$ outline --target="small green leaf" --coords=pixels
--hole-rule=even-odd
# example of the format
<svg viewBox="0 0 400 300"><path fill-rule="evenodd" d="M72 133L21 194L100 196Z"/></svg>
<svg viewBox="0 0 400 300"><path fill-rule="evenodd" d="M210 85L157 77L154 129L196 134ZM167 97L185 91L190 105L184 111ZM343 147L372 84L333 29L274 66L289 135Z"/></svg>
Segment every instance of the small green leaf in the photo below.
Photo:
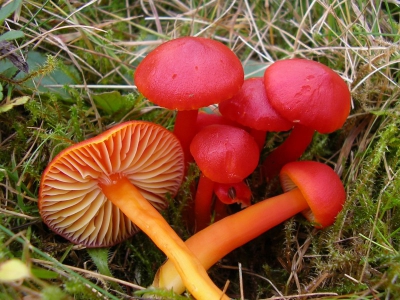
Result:
<svg viewBox="0 0 400 300"><path fill-rule="evenodd" d="M22 31L16 30L12 30L0 35L0 41L11 40L13 40L24 37L25 35Z"/></svg>
<svg viewBox="0 0 400 300"><path fill-rule="evenodd" d="M10 259L0 265L0 282L7 283L22 280L31 276L28 268L21 260L17 259Z"/></svg>
<svg viewBox="0 0 400 300"><path fill-rule="evenodd" d="M0 113L2 113L10 110L11 109L15 106L22 105L26 103L30 98L29 96L21 96L23 97L19 97L15 98L8 103L6 103L2 105L0 105Z"/></svg>
<svg viewBox="0 0 400 300"><path fill-rule="evenodd" d="M22 0L15 0L6 5L3 5L0 10L0 22L4 21L7 18L19 8L22 3Z"/></svg>
<svg viewBox="0 0 400 300"><path fill-rule="evenodd" d="M40 279L54 279L58 278L59 275L56 272L40 268L32 268L31 271L32 275Z"/></svg>
<svg viewBox="0 0 400 300"><path fill-rule="evenodd" d="M98 107L108 114L112 114L130 109L133 105L133 101L132 101L131 97L121 95L118 91L114 91L112 92L108 92L97 94L93 94L92 97L97 107Z"/></svg>

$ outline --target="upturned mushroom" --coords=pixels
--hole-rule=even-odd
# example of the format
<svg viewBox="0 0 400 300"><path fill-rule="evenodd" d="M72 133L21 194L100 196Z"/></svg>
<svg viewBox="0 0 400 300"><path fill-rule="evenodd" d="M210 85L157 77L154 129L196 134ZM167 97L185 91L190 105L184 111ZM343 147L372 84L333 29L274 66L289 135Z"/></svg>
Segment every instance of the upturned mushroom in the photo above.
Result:
<svg viewBox="0 0 400 300"><path fill-rule="evenodd" d="M234 184L242 181L253 172L257 166L259 158L259 152L258 147L252 136L244 130L239 128L226 125L209 125L200 130L194 137L190 146L190 150L201 172L194 202L194 206L196 225L196 230L201 230L210 223L211 208L213 191L215 182L227 184Z"/></svg>
<svg viewBox="0 0 400 300"><path fill-rule="evenodd" d="M267 96L271 105L282 117L291 122L294 126L290 136L277 148L269 154L263 164L263 172L266 178L270 179L278 174L281 167L290 161L296 160L300 157L312 140L315 131L325 134L335 131L342 127L350 112L351 95L346 83L338 74L328 67L315 61L303 59L288 59L275 62L267 68L264 74L264 82Z"/></svg>
<svg viewBox="0 0 400 300"><path fill-rule="evenodd" d="M281 184L285 193L278 196L261 201L249 207L212 224L189 238L185 243L199 259L206 270L230 252L248 242L268 230L291 217L301 212L315 227L321 229L333 224L338 213L342 210L346 197L346 192L340 179L334 171L326 165L312 161L299 161L286 164L282 169L280 175ZM184 286L173 264L168 260L159 268L152 286L173 290L177 293L184 293Z"/></svg>
<svg viewBox="0 0 400 300"><path fill-rule="evenodd" d="M65 149L52 160L43 173L41 180L38 205L43 221L54 231L74 243L86 245L88 247L99 247L113 245L137 232L136 226L146 233L176 266L188 290L198 299L214 299L227 298L212 282L198 260L161 215L155 207L162 208L166 206L164 198L168 194L175 195L182 181L184 166L183 153L179 142L173 134L161 126L149 122L139 121L130 121L118 125L94 138L78 143Z"/></svg>
<svg viewBox="0 0 400 300"><path fill-rule="evenodd" d="M244 79L244 71L241 63L237 56L226 46L220 42L211 39L199 37L181 37L162 44L148 54L138 66L134 75L134 81L139 91L148 99L159 106L178 111L175 123L174 132L182 144L186 162L191 161L189 147L196 130L196 119L199 108L215 104L232 97L242 86Z"/></svg>

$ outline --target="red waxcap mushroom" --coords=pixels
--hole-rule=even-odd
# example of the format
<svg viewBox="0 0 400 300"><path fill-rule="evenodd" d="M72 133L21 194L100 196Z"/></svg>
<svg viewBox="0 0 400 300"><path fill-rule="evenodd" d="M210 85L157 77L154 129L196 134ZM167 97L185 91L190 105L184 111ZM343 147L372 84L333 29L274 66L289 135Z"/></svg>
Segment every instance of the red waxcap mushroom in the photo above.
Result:
<svg viewBox="0 0 400 300"><path fill-rule="evenodd" d="M242 125L251 128L251 133L259 145L261 151L264 144L267 131L286 131L292 128L293 123L280 116L274 108L270 104L267 96L263 77L254 77L245 80L239 92L228 100L224 101L219 104L219 110L223 116Z"/></svg>
<svg viewBox="0 0 400 300"><path fill-rule="evenodd" d="M203 266L207 269L233 250L243 245L268 230L300 212L304 212L317 228L323 228L332 224L336 216L342 208L346 198L345 190L337 174L329 167L321 163L312 161L300 161L289 163L283 167L280 176L282 184L287 191L283 194L259 202L247 208L214 223L193 235L185 243L199 259ZM173 264L168 260L159 269L153 282L154 286L167 289L172 289L177 293L182 293L185 289Z"/></svg>
<svg viewBox="0 0 400 300"><path fill-rule="evenodd" d="M215 40L199 37L181 37L162 44L148 54L138 66L134 75L135 83L139 91L152 102L172 110L193 110L223 101L233 96L242 86L244 78L244 72L240 61L234 53L225 45Z"/></svg>
<svg viewBox="0 0 400 300"><path fill-rule="evenodd" d="M229 184L237 183L242 181L253 172L257 166L259 158L259 152L258 147L252 136L244 130L239 128L226 125L211 125L202 129L194 138L190 146L190 150L201 172L194 203L195 203L195 211L196 229L199 230L208 225L210 221L210 211L214 186L214 182Z"/></svg>
<svg viewBox="0 0 400 300"><path fill-rule="evenodd" d="M214 193L222 203L227 204L233 204L238 203L241 205L241 209L251 205L251 201L252 193L250 189L246 183L241 181L237 183L228 184L216 183L214 185Z"/></svg>
<svg viewBox="0 0 400 300"><path fill-rule="evenodd" d="M158 105L173 110L178 110L174 132L182 144L186 160L190 161L189 145L195 133L195 126L197 115L197 109L217 103L230 98L240 89L244 80L244 72L241 62L233 52L225 45L215 40L199 37L181 37L162 44L148 54L138 66L134 76L135 83L139 91L148 99Z"/></svg>
<svg viewBox="0 0 400 300"><path fill-rule="evenodd" d="M330 133L342 127L348 116L350 111L350 106L351 96L347 85L344 81L338 74L328 67L318 62L304 59L289 59L277 61L267 68L264 74L264 82L268 98L271 104L281 116L290 121L296 123L312 128L321 133Z"/></svg>
<svg viewBox="0 0 400 300"><path fill-rule="evenodd" d="M341 128L349 115L351 102L351 95L346 83L338 74L328 67L315 61L303 59L289 59L274 62L264 73L264 82L267 96L273 108L283 117L295 125L290 139L286 141L266 158L263 164L264 175L269 179L279 173L280 168L286 163L299 158L311 141L315 130L321 133L330 133Z"/></svg>
<svg viewBox="0 0 400 300"><path fill-rule="evenodd" d="M338 213L342 210L346 197L346 193L340 179L332 169L326 165L315 161L300 161L286 164L282 169L280 173L280 181L284 192L288 192L296 188L300 190L309 207L301 213L317 228L322 228L327 227L333 224Z"/></svg>
<svg viewBox="0 0 400 300"><path fill-rule="evenodd" d="M190 150L196 162L203 174L215 182L224 183L236 183L241 181L252 173L258 164L259 154L254 150L258 149L253 138L245 130L235 127L227 125L219 125L215 124L203 128L194 138L190 146Z"/></svg>
<svg viewBox="0 0 400 300"><path fill-rule="evenodd" d="M146 233L163 252L173 261L191 293L196 294L201 298L203 293L221 296L222 292L214 285L201 265L155 207L160 208L166 207L165 198L166 194L175 195L182 181L184 167L182 150L179 142L173 134L161 126L149 122L139 121L130 121L118 125L94 138L78 143L64 150L55 157L46 168L41 179L38 205L43 220L51 229L74 243L84 244L88 247L102 247L116 244L136 232L136 226Z"/></svg>

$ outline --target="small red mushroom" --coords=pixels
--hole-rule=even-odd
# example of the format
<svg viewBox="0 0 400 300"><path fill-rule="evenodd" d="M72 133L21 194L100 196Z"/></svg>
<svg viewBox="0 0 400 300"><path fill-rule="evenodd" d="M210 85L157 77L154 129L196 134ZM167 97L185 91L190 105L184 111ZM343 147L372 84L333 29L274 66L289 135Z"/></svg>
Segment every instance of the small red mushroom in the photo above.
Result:
<svg viewBox="0 0 400 300"><path fill-rule="evenodd" d="M186 162L191 161L189 146L195 133L197 113L199 108L215 104L232 97L242 86L244 79L244 71L241 63L237 56L226 46L220 42L211 39L198 37L183 37L166 42L159 46L147 55L138 66L134 75L134 81L139 91L148 99L158 105L173 110L178 110L174 128L174 132L181 142L184 152Z"/></svg>
<svg viewBox="0 0 400 300"><path fill-rule="evenodd" d="M267 96L272 107L284 118L293 123L294 127L289 137L284 143L269 154L263 164L263 172L266 178L270 179L278 174L281 167L290 161L298 159L305 150L311 141L315 131L322 133L330 133L342 127L350 112L351 95L345 82L338 74L328 67L318 62L304 59L288 59L275 62L264 72L264 82Z"/></svg>
<svg viewBox="0 0 400 300"><path fill-rule="evenodd" d="M250 189L246 183L242 181L230 184L214 183L214 192L215 194L221 202L228 205L237 203L241 205L241 209L251 205L251 201L252 193Z"/></svg>
<svg viewBox="0 0 400 300"><path fill-rule="evenodd" d="M342 210L346 197L346 192L340 179L330 167L321 163L312 161L300 161L289 163L282 168L280 175L281 182L285 193L281 195L261 201L249 207L212 224L204 229L196 233L185 242L188 246L199 259L204 267L208 269L227 254L268 230L300 212L317 228L321 229L333 224L338 213ZM168 261L159 268L153 283L154 286L167 289L172 289L177 293L182 293L184 288L172 263Z"/></svg>
<svg viewBox="0 0 400 300"><path fill-rule="evenodd" d="M292 128L293 124L278 114L276 110L270 104L267 96L263 78L261 77L245 79L242 87L238 93L234 95L231 99L224 101L219 104L219 110L223 116L242 125L246 126L250 128L250 132L256 141L261 151L264 146L267 131L286 131Z"/></svg>
<svg viewBox="0 0 400 300"><path fill-rule="evenodd" d="M252 173L258 164L259 156L258 146L250 134L245 131L245 130L227 125L211 125L206 127L196 134L192 141L190 148L191 153L201 172L194 203L195 209L196 230L201 230L210 223L210 219L212 199L214 188L214 182L228 184L232 184L240 182Z"/></svg>
<svg viewBox="0 0 400 300"><path fill-rule="evenodd" d="M40 213L45 223L54 231L75 243L93 247L111 246L133 235L138 227L150 237L153 241L175 264L188 290L199 299L205 299L211 295L215 299L219 299L223 293L215 286L200 263L154 206L161 208L167 206L164 199L166 194L175 195L183 179L184 162L181 145L173 134L161 126L149 122L139 121L130 121L118 125L94 138L78 143L65 149L52 160L42 175L38 202Z"/></svg>

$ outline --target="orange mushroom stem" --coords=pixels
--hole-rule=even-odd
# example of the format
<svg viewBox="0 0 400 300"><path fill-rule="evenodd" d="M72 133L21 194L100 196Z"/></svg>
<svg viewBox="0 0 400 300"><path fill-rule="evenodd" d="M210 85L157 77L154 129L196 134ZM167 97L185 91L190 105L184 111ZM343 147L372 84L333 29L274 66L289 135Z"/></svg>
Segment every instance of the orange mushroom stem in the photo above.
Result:
<svg viewBox="0 0 400 300"><path fill-rule="evenodd" d="M73 242L91 247L103 247L113 245L135 233L138 227L149 236L174 265L188 291L197 299L229 299L211 280L203 266L153 205L161 208L166 206L164 198L166 194L175 195L182 181L184 168L182 147L176 137L163 127L149 122L139 121L131 121L120 124L98 136L67 148L54 158L42 175L38 204L41 215L45 223L53 230Z"/></svg>
<svg viewBox="0 0 400 300"><path fill-rule="evenodd" d="M313 223L316 228L323 228L331 225L342 208L346 197L344 187L336 173L329 167L321 163L310 161L303 161L289 163L283 167L280 176L282 185L285 193L278 196L261 201L233 215L227 217L211 225L195 234L185 242L188 247L197 257L206 270L230 252L291 217L301 212ZM172 289L177 293L184 292L184 287L172 263L167 260L157 272L153 285L161 288Z"/></svg>

